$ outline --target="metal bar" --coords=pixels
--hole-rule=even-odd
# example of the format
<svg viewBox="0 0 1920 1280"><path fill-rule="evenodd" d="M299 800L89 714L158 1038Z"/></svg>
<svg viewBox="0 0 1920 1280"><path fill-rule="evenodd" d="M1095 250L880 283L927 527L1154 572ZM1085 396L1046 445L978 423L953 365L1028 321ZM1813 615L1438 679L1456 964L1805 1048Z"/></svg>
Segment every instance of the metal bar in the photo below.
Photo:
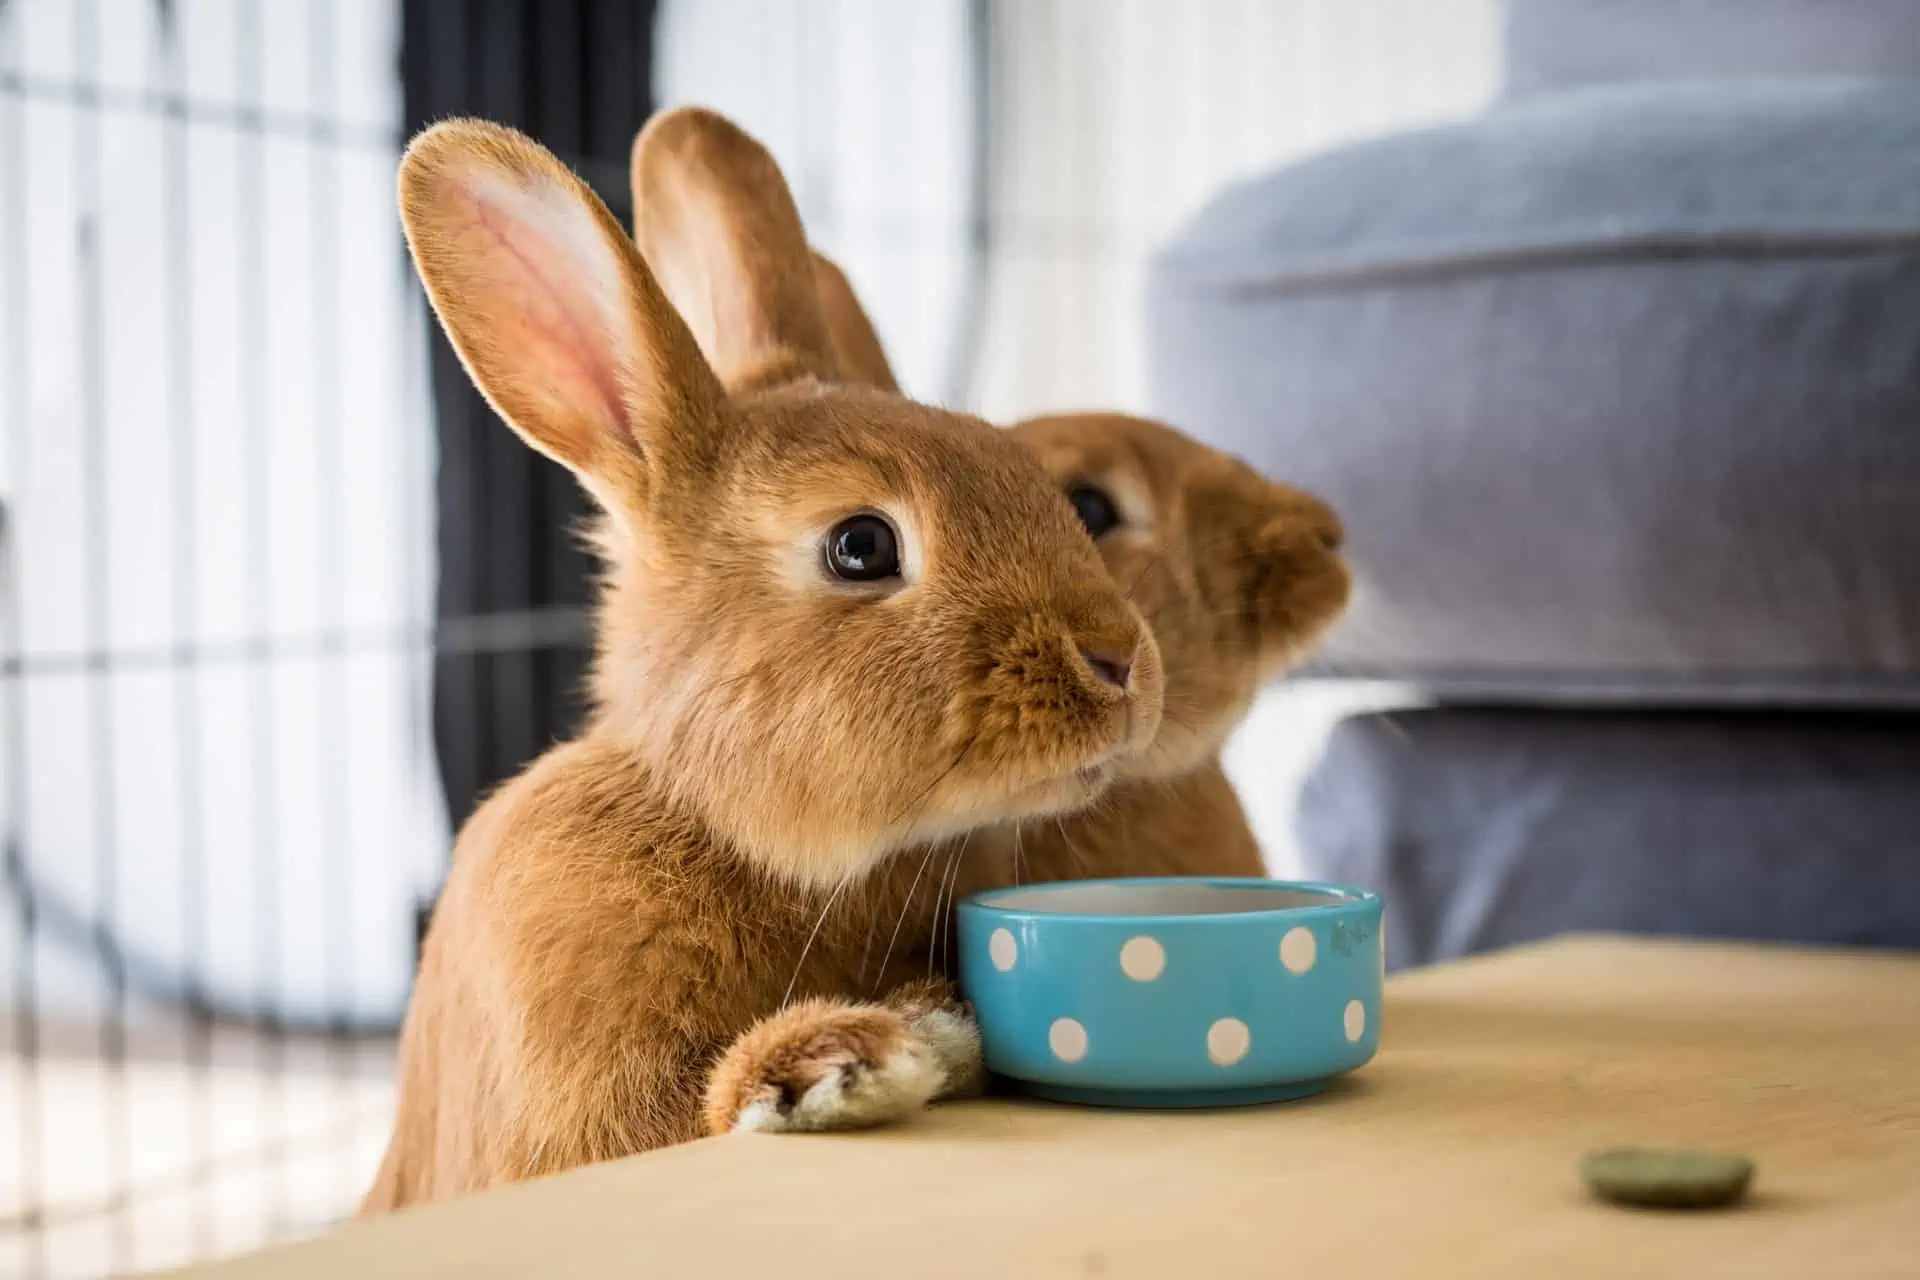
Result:
<svg viewBox="0 0 1920 1280"><path fill-rule="evenodd" d="M110 635L112 586L107 533L109 513L106 438L106 370L104 269L101 259L102 177L99 112L79 111L75 127L75 164L80 300L77 337L80 356L79 449L82 469L81 520L83 532L84 628L90 647L105 646ZM98 674L86 682L87 737L94 796L95 949L108 987L99 1025L99 1048L105 1064L108 1095L104 1115L109 1185L118 1188L129 1180L131 1125L125 1072L127 1003L126 972L109 945L117 926L119 888L115 688L109 677ZM100 62L98 0L84 0L73 7L75 48L88 76L97 78ZM135 1246L130 1215L116 1215L110 1229L110 1261L115 1272L126 1268Z"/></svg>
<svg viewBox="0 0 1920 1280"><path fill-rule="evenodd" d="M491 449L482 449L485 492L475 510L499 513L502 518L481 520L472 532L486 544L486 574L481 597L491 605L523 607L541 598L532 561L533 539L527 536L528 525L537 518L536 469L545 463L533 450L501 447L496 435ZM543 132L536 99L531 102L523 84L534 61L525 48L530 8L520 0L482 0L485 17L474 52L478 94L474 105L487 118L511 122L537 136ZM514 769L522 762L512 756L543 739L536 729L531 657L521 650L494 653L486 663L489 692L485 720L492 736L514 754L501 759L483 755L493 770ZM477 424L490 430L490 421Z"/></svg>
<svg viewBox="0 0 1920 1280"><path fill-rule="evenodd" d="M338 390L341 376L339 273L338 148L332 141L309 141L311 220L310 270L313 293L313 405L317 468L320 617L331 636L324 642L319 733L321 857L329 871L324 906L324 953L333 1018L327 1054L334 1106L342 1111L350 1106L357 1053L345 1034L354 996L355 858L350 845L351 815L357 789L349 785L346 766L350 727L344 652L334 639L345 628L347 579L338 539L328 531L345 526L348 464L347 445ZM334 5L320 2L309 7L309 66L311 107L324 119L338 111L334 59ZM335 1148L342 1182L351 1171L351 1146L344 1141Z"/></svg>
<svg viewBox="0 0 1920 1280"><path fill-rule="evenodd" d="M246 590L246 614L255 633L267 633L271 626L271 515L270 511L272 408L266 391L267 261L264 237L266 158L264 132L244 133L236 173L239 321L235 361L242 421L247 425L242 441L245 544L240 550ZM263 1092L263 1128L276 1136L285 1125L285 1048L272 1021L280 996L282 887L280 882L277 705L273 668L265 663L251 662L248 689L249 730L254 789L255 907L255 955L269 1021L258 1043L260 1067L270 1080ZM243 101L254 105L261 98L262 20L260 0L243 0L238 10L237 81ZM284 1170L275 1168L263 1226L271 1238L284 1215L286 1192Z"/></svg>
<svg viewBox="0 0 1920 1280"><path fill-rule="evenodd" d="M396 288L403 291L406 330L416 345L408 349L419 358L402 362L403 402L414 413L400 445L400 465L393 469L397 510L408 512L410 519L403 523L401 579L405 585L405 626L428 637L405 665L404 683L409 741L421 755L420 780L434 779L440 766L433 750L434 635L434 565L429 548L434 540L430 377L431 348L428 333L431 326L423 295L411 279L399 235L394 235ZM432 881L414 886L416 915L415 964L424 938L425 906L435 898L451 850L441 847L433 849ZM424 834L431 827L431 805L418 786L411 791L416 797L406 830ZM403 5L403 21L415 20L410 6Z"/></svg>
<svg viewBox="0 0 1920 1280"><path fill-rule="evenodd" d="M164 270L169 312L167 340L171 395L168 407L172 484L173 633L184 646L198 633L198 441L194 399L194 264L189 156L189 118L184 108L185 57L175 25L162 27L164 74L173 89L164 134L163 218L168 248ZM198 663L185 663L172 680L175 784L179 817L182 932L187 981L199 982L210 947L205 907L209 884L204 855L203 765L199 720L202 690ZM188 1117L195 1168L211 1163L214 1139L210 1083L212 1022L189 1011L184 1031L185 1053L189 1067ZM190 1208L193 1249L202 1256L212 1249L210 1212L196 1185Z"/></svg>
<svg viewBox="0 0 1920 1280"><path fill-rule="evenodd" d="M319 629L295 635L259 634L224 640L64 652L22 653L0 658L0 681L105 671L132 671L242 663L312 662L332 652L355 654L427 646L449 656L502 653L526 649L580 649L590 644L589 610L567 606L547 609L517 610L440 619L436 625Z"/></svg>
<svg viewBox="0 0 1920 1280"><path fill-rule="evenodd" d="M391 152L396 148L396 136L383 129L277 111L251 104L230 105L194 99L180 89L125 89L100 84L91 79L64 79L35 76L17 70L0 72L0 96L68 105L97 111L176 116L192 124L221 126L246 132L304 138L318 143Z"/></svg>
<svg viewBox="0 0 1920 1280"><path fill-rule="evenodd" d="M16 99L7 104L0 176L4 176L10 234L6 248L6 320L9 336L8 429L2 434L8 443L7 479L19 501L29 492L30 314L28 279L26 102ZM34 901L23 895L16 900L18 933L12 988L12 1049L20 1062L17 1091L19 1138L16 1154L22 1211L45 1197L37 955L38 923ZM5 706L7 812L12 823L5 836L4 854L10 860L21 858L30 823L31 774L26 730L28 686L23 681L8 688ZM0 514L0 640L10 660L23 653L24 635L17 514L11 509ZM24 1241L22 1259L28 1275L43 1275L48 1269L46 1238L33 1230ZM14 59L22 56L17 13L0 21L0 35Z"/></svg>
<svg viewBox="0 0 1920 1280"><path fill-rule="evenodd" d="M471 546L449 534L475 522L479 492L474 434L481 426L476 394L438 325L431 322L422 294L409 269L409 290L425 334L427 391L436 430L435 515L433 530L437 575L433 606L435 613L477 614L479 601ZM402 58L406 119L409 130L468 110L469 32L477 19L468 0L402 0L404 27ZM480 734L464 724L452 729L457 706L477 707L480 690L476 656L441 652L431 666L429 713L443 793L450 819L456 825L466 816L465 798L475 795L482 785Z"/></svg>
<svg viewBox="0 0 1920 1280"><path fill-rule="evenodd" d="M645 110L640 91L642 76L620 65L620 59L610 55L594 56L591 51L631 49L636 45L636 28L642 26L635 4L591 3L587 7L589 54L579 64L587 113L582 151L595 157L626 157ZM628 176L624 163L613 163L600 172L583 171L581 175L618 209L627 203Z"/></svg>
<svg viewBox="0 0 1920 1280"><path fill-rule="evenodd" d="M476 517L494 510L488 451L482 434L496 429L492 412L460 371L454 377L461 419L456 452L464 456L465 499L469 518L464 527L476 542L483 540L480 530L493 528L497 522ZM446 81L451 102L468 111L479 98L484 77L482 50L490 0L466 0L458 75ZM489 775L496 753L496 724L491 714L479 714L471 723L471 795L474 805L495 783ZM464 606L478 612L490 602L489 582L477 561L469 555L464 585ZM465 663L467 707L486 708L486 655L474 654ZM468 814L456 813L452 820L461 824Z"/></svg>
<svg viewBox="0 0 1920 1280"><path fill-rule="evenodd" d="M985 348L985 330L991 304L996 235L996 132L1001 120L995 101L996 24L994 0L967 0L967 64L971 119L968 202L966 221L967 270L963 271L954 342L943 387L945 403L955 408L972 409L976 402Z"/></svg>
<svg viewBox="0 0 1920 1280"><path fill-rule="evenodd" d="M543 142L563 154L585 154L592 136L581 69L593 51L584 42L583 5L574 1L542 7L542 24L536 29L538 93L531 98ZM533 582L540 590L526 601L542 607L585 605L586 559L578 539L553 532L578 526L586 511L578 485L558 468L534 467L528 489L534 504L528 523L536 553L532 558ZM539 743L550 742L571 732L580 720L578 702L585 689L583 647L545 647L528 650ZM624 176L615 183L602 178L602 190L611 186L624 197L628 184ZM610 204L618 212L624 203ZM644 31L650 24L636 23Z"/></svg>

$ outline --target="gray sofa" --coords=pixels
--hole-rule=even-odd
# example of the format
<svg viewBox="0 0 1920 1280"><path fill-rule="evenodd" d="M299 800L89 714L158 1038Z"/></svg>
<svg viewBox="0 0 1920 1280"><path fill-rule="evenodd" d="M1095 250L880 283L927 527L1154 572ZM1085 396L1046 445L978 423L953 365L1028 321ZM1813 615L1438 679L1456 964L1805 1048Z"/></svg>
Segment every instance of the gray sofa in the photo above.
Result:
<svg viewBox="0 0 1920 1280"><path fill-rule="evenodd" d="M1155 261L1149 307L1156 412L1332 500L1346 515L1360 588L1350 620L1329 641L1322 671L1413 682L1439 705L1411 716L1357 718L1341 725L1303 792L1297 830L1313 872L1386 889L1396 959L1414 963L1578 927L1920 946L1920 720L1920 4L1891 0L1516 0L1507 15L1508 93L1478 119L1325 153L1225 191Z"/></svg>

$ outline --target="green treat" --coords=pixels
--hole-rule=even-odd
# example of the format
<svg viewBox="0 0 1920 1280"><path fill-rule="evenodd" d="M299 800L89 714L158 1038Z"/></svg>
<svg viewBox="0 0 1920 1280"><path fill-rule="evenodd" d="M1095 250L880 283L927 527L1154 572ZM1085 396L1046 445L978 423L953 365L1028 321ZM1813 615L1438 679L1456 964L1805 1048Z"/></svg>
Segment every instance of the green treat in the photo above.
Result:
<svg viewBox="0 0 1920 1280"><path fill-rule="evenodd" d="M1684 1209L1723 1207L1742 1200L1753 1178L1754 1162L1744 1156L1687 1150L1622 1149L1586 1155L1580 1166L1582 1177L1595 1197L1610 1203L1646 1207Z"/></svg>

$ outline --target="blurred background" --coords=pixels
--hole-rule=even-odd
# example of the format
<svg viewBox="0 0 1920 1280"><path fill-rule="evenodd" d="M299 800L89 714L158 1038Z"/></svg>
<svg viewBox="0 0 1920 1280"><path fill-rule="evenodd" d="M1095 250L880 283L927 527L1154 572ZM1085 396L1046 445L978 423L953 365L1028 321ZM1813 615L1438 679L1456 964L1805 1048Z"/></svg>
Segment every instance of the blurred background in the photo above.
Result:
<svg viewBox="0 0 1920 1280"><path fill-rule="evenodd" d="M1396 963L1420 963L1572 924L1769 935L1769 907L1725 920L1593 879L1595 841L1672 864L1656 830L1774 855L1704 819L1784 793L1819 804L1772 817L1778 833L1823 840L1835 779L1862 779L1885 804L1915 756L1909 721L1920 589L1883 549L1916 526L1915 376L1912 166L1861 187L1831 156L1866 102L1872 138L1911 153L1913 19L1901 3L1755 0L1737 31L1696 2L1540 0L1536 19L1486 0L0 0L0 1010L0 1274L88 1275L164 1266L318 1229L350 1213L386 1138L393 1034L452 832L477 798L574 725L586 642L587 565L568 532L583 506L570 481L492 421L430 323L401 245L390 191L403 139L431 119L469 113L518 125L563 156L626 218L626 150L651 110L696 101L730 114L775 151L815 241L850 272L910 394L1001 419L1083 407L1158 413L1347 509L1361 585L1355 616L1311 677L1265 693L1227 760L1275 872L1337 875L1393 888ZM1794 551L1815 589L1759 569L1752 613L1708 607L1761 551L1782 507L1722 501L1727 473L1775 494L1832 459L1858 481L1849 517L1823 511L1833 555ZM1723 358L1652 302L1544 304L1518 288L1584 289L1617 253L1621 279L1733 259L1792 269L1760 279L1690 276L1671 287L1755 342ZM1765 428L1769 403L1812 412L1757 370L1848 371L1834 451ZM1883 917L1805 925L1827 941L1889 942L1920 917L1906 866ZM1749 181L1711 140L1748 155L1829 156L1805 200L1792 168ZM1679 622L1661 612L1653 565L1694 565ZM1730 455L1695 435L1727 413L1762 422ZM1691 513L1661 524L1634 516L1646 490ZM1839 261L1839 311L1804 301ZM1560 851L1546 881L1515 869L1537 850ZM1565 906L1505 924L1502 909L1537 899ZM1708 886L1765 874L1743 863L1702 876ZM1502 272L1496 292L1454 296L1484 270ZM1599 462L1569 440L1627 441ZM1635 806L1652 773L1672 792ZM1499 368L1539 375L1508 393ZM1607 424L1566 418L1603 403Z"/></svg>

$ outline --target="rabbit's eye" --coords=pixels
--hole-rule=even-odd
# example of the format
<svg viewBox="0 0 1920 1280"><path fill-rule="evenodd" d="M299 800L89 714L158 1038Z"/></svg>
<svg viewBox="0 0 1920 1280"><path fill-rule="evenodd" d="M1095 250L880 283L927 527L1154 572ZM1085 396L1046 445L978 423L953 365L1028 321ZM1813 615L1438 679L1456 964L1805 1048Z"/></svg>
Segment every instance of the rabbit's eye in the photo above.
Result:
<svg viewBox="0 0 1920 1280"><path fill-rule="evenodd" d="M1087 485L1077 485L1069 490L1067 495L1081 521L1091 536L1097 539L1121 523L1119 512L1112 498L1099 488Z"/></svg>
<svg viewBox="0 0 1920 1280"><path fill-rule="evenodd" d="M827 567L839 579L858 582L870 582L898 576L901 570L897 535L890 523L877 515L859 514L842 521L831 530L827 538L824 551Z"/></svg>

